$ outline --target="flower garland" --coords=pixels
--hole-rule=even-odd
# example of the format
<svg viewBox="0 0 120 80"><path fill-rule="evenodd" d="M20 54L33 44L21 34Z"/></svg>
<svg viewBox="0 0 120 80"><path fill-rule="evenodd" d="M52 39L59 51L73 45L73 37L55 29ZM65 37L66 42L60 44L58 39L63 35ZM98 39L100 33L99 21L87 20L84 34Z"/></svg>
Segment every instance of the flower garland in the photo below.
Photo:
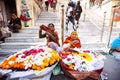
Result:
<svg viewBox="0 0 120 80"><path fill-rule="evenodd" d="M54 64L61 59L61 58L58 53L54 50L50 48L46 47L36 47L34 48L22 50L19 52L13 55L11 55L11 56L4 60L0 66L0 68L5 69L17 69L26 70L30 69L37 70L41 70L45 68Z"/></svg>

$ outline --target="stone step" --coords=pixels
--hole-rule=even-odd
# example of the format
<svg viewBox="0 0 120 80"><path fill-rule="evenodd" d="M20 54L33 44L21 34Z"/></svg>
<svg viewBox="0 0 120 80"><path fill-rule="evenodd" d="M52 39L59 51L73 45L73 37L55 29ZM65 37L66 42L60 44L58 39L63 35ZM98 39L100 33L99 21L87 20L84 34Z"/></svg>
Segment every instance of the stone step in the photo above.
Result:
<svg viewBox="0 0 120 80"><path fill-rule="evenodd" d="M34 30L23 30L19 32L21 33L12 33L14 34L18 34L22 33L25 34L38 34L39 33L39 29L37 30L38 29Z"/></svg>
<svg viewBox="0 0 120 80"><path fill-rule="evenodd" d="M59 20L59 16L57 17L52 16L54 17L48 17L45 16L37 18L37 21L41 20L45 21L45 20L49 21L47 20Z"/></svg>
<svg viewBox="0 0 120 80"><path fill-rule="evenodd" d="M13 54L18 52L23 49L1 49L0 52L0 54L7 54L5 55L9 54Z"/></svg>
<svg viewBox="0 0 120 80"><path fill-rule="evenodd" d="M98 48L102 48L107 46L106 43L98 42L99 43L93 42L88 42L84 43L81 43L82 46L81 49L91 49Z"/></svg>
<svg viewBox="0 0 120 80"><path fill-rule="evenodd" d="M2 41L0 41L0 44L4 42Z"/></svg>
<svg viewBox="0 0 120 80"><path fill-rule="evenodd" d="M113 31L116 32L120 32L120 27L113 27Z"/></svg>
<svg viewBox="0 0 120 80"><path fill-rule="evenodd" d="M39 32L39 28L35 28L37 29L23 29L19 31L21 32L17 33L12 33L14 34L27 33L31 33L35 34Z"/></svg>
<svg viewBox="0 0 120 80"><path fill-rule="evenodd" d="M47 40L44 38L32 37L8 37L10 38L6 38L5 41L6 43L19 42L17 43L22 42L32 42L30 43L35 42L43 42Z"/></svg>
<svg viewBox="0 0 120 80"><path fill-rule="evenodd" d="M41 24L49 25L47 24L52 23L55 25L60 25L60 21L59 23L54 21L53 23L52 21L52 20L48 22L45 22L47 21L41 22L37 21L35 25L38 26L43 25Z"/></svg>
<svg viewBox="0 0 120 80"><path fill-rule="evenodd" d="M12 37L38 37L39 35L39 33L34 33L36 34L32 33L16 33L18 34L14 33L16 34L12 34Z"/></svg>
<svg viewBox="0 0 120 80"><path fill-rule="evenodd" d="M38 26L36 26L28 28L24 28L21 30L20 31L20 32L25 33L33 31L35 32L39 30L40 29L40 25ZM55 29L60 29L60 27L61 29L60 24L56 23L58 24L55 24ZM40 24L42 25L46 25L47 27L48 23L45 24ZM27 31L26 32L26 30L27 30Z"/></svg>
<svg viewBox="0 0 120 80"><path fill-rule="evenodd" d="M57 16L52 15L52 16L42 14L38 19L42 19L44 18L48 19L46 18L51 19L49 18L53 19L51 18L56 19L54 18L58 19L59 17L59 15Z"/></svg>
<svg viewBox="0 0 120 80"><path fill-rule="evenodd" d="M11 53L7 53L9 54L3 53L0 52L0 63L5 59L9 57L11 55L13 54Z"/></svg>
<svg viewBox="0 0 120 80"><path fill-rule="evenodd" d="M2 49L24 49L29 48L33 46L41 45L42 46L46 45L46 42L42 42L30 43L27 42L27 43L22 42L24 43L19 43L15 42L17 43L6 43L0 44Z"/></svg>
<svg viewBox="0 0 120 80"><path fill-rule="evenodd" d="M52 12L42 12L39 18L42 18L40 17L45 18L50 18L48 17L53 18L58 18L59 14Z"/></svg>
<svg viewBox="0 0 120 80"><path fill-rule="evenodd" d="M14 33L10 36L15 37L39 37L39 31L33 32L32 30L31 32L29 31L25 33L24 32L22 33L23 32L19 33ZM60 32L60 34L62 33L58 30L60 29L55 30L58 32ZM44 30L43 33L45 33Z"/></svg>
<svg viewBox="0 0 120 80"><path fill-rule="evenodd" d="M43 20L38 20L40 21L36 21L36 23L55 23L61 20L47 20L49 21Z"/></svg>

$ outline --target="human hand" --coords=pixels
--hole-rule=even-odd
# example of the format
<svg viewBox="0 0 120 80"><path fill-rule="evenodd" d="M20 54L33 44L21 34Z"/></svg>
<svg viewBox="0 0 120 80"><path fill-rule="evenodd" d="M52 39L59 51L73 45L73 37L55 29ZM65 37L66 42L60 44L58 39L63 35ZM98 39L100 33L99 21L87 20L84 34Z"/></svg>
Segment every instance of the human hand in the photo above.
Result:
<svg viewBox="0 0 120 80"><path fill-rule="evenodd" d="M50 34L47 30L46 33L48 36Z"/></svg>
<svg viewBox="0 0 120 80"><path fill-rule="evenodd" d="M72 41L70 44L76 44L80 42L77 40Z"/></svg>

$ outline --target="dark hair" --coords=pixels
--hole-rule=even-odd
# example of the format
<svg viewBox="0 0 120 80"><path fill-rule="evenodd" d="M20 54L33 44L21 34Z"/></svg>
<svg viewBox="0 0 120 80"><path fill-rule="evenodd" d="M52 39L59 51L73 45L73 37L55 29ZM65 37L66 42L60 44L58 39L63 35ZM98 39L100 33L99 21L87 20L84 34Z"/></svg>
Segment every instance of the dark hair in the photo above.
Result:
<svg viewBox="0 0 120 80"><path fill-rule="evenodd" d="M49 27L52 25L54 28L54 24L53 23L49 23L48 26Z"/></svg>
<svg viewBox="0 0 120 80"><path fill-rule="evenodd" d="M70 3L69 1L68 6L73 6L71 4L73 3L71 2Z"/></svg>
<svg viewBox="0 0 120 80"><path fill-rule="evenodd" d="M80 1L77 1L77 5L80 5Z"/></svg>
<svg viewBox="0 0 120 80"><path fill-rule="evenodd" d="M16 15L18 15L14 12L12 12L11 15L14 15L12 14Z"/></svg>

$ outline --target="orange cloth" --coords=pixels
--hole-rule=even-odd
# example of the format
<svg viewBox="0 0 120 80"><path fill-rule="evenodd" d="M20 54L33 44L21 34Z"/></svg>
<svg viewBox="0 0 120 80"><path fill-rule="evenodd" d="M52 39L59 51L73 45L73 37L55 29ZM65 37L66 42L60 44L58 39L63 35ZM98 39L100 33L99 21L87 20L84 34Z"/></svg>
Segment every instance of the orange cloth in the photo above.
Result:
<svg viewBox="0 0 120 80"><path fill-rule="evenodd" d="M72 34L75 32L78 33L75 31L73 31L69 37L68 36L64 42L64 44L69 43L75 40L79 41L78 42L78 43L71 44L70 48L76 48L74 47L80 48L81 47L81 43L79 37L78 39L78 35L77 33L76 38L72 38Z"/></svg>

